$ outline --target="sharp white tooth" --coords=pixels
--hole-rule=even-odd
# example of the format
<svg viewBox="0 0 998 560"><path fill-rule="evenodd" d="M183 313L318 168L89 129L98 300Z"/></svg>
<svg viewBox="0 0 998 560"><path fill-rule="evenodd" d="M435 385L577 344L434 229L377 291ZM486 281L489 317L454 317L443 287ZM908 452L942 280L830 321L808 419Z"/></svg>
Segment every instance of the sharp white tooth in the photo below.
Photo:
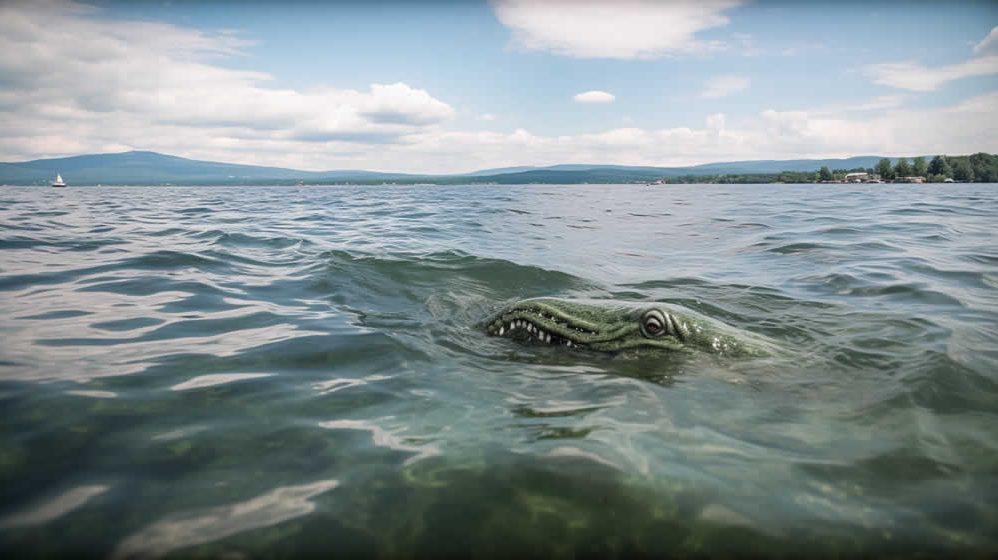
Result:
<svg viewBox="0 0 998 560"><path fill-rule="evenodd" d="M503 335L505 331L505 327L500 327L499 331L499 335L501 336Z"/></svg>
<svg viewBox="0 0 998 560"><path fill-rule="evenodd" d="M569 347L571 347L573 344L571 340L569 340L566 345Z"/></svg>

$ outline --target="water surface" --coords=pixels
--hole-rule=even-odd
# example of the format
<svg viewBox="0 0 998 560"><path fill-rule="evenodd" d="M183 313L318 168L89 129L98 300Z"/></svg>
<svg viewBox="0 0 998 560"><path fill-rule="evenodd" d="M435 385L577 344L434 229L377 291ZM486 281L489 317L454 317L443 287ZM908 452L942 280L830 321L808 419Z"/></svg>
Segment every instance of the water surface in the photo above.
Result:
<svg viewBox="0 0 998 560"><path fill-rule="evenodd" d="M685 185L658 187L623 186L212 188L0 188L0 549L21 555L178 556L530 556L797 555L804 549L826 556L991 553L998 551L998 194L995 185ZM707 356L598 356L486 337L474 325L502 302L533 296L670 302L773 340L788 351L775 358L734 360Z"/></svg>

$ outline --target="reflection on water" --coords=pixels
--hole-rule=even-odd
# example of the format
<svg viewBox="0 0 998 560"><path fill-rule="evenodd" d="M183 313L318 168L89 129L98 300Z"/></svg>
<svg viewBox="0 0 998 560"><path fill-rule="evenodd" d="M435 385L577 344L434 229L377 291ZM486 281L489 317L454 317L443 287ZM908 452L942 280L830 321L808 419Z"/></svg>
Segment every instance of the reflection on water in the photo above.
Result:
<svg viewBox="0 0 998 560"><path fill-rule="evenodd" d="M113 554L113 558L159 557L175 549L215 541L237 533L278 524L294 518L306 515L316 509L311 498L337 487L336 480L323 480L309 484L277 488L272 491L245 501L190 513L183 518L158 521L125 539Z"/></svg>
<svg viewBox="0 0 998 560"><path fill-rule="evenodd" d="M117 393L111 391L93 390L68 390L65 394L94 398L101 398L106 399L118 397Z"/></svg>
<svg viewBox="0 0 998 560"><path fill-rule="evenodd" d="M371 375L360 379L338 378L334 378L318 382L313 385L314 390L322 394L326 394L353 387L357 387L390 379L390 376L378 375Z"/></svg>
<svg viewBox="0 0 998 560"><path fill-rule="evenodd" d="M17 512L0 519L0 528L13 528L28 527L45 523L57 519L87 503L91 499L102 494L108 490L108 486L98 485L93 485L74 488L41 503L32 506L25 511Z"/></svg>
<svg viewBox="0 0 998 560"><path fill-rule="evenodd" d="M998 254L995 245L996 185L452 187L0 189L0 556L139 556L436 557L453 555L573 557L815 555L958 555L998 551L998 436ZM735 359L703 355L599 355L515 344L480 333L476 324L504 302L534 296L665 303L682 306L775 342L785 351L769 358Z"/></svg>
<svg viewBox="0 0 998 560"><path fill-rule="evenodd" d="M172 386L170 389L174 391L183 391L213 386L245 380L269 376L272 374L264 373L231 373L227 374L213 374L198 376Z"/></svg>
<svg viewBox="0 0 998 560"><path fill-rule="evenodd" d="M371 422L354 420L332 420L318 423L322 428L333 430L358 430L370 432L374 446L384 447L398 451L415 454L404 462L407 464L438 454L440 450L434 445L415 445L411 442L418 438L402 438Z"/></svg>

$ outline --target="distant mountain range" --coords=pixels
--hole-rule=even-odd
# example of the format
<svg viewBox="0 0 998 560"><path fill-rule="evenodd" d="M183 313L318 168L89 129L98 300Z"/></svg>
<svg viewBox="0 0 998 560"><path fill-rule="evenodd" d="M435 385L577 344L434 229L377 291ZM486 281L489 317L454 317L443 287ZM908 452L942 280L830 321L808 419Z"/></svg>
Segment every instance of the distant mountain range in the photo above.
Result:
<svg viewBox="0 0 998 560"><path fill-rule="evenodd" d="M684 176L710 176L724 174L773 174L785 171L812 172L826 166L832 169L849 169L874 167L882 156L863 156L841 159L764 160L714 163L683 167L663 167L569 164L540 167L523 166L482 170L465 174L429 175L378 172L359 170L310 171L194 160L147 151L132 151L123 153L86 155L12 163L0 163L0 184L17 185L47 185L59 172L69 185L121 184L152 185L297 184L359 183L364 184L399 183L423 183L446 184L481 183L516 184L527 183L568 184L593 183L630 183Z"/></svg>

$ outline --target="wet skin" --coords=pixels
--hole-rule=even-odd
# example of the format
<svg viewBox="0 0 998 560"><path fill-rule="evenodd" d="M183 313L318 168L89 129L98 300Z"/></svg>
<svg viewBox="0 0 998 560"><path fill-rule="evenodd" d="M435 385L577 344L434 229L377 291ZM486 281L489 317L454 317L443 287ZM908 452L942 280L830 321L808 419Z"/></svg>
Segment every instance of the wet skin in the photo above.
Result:
<svg viewBox="0 0 998 560"><path fill-rule="evenodd" d="M589 301L584 302L550 298L538 298L519 301L505 307L486 321L483 326L487 334L511 339L524 343L533 343L611 353L626 351L664 351L679 352L695 350L730 356L763 356L771 353L765 342L687 309L672 305L659 303L632 303Z"/></svg>

